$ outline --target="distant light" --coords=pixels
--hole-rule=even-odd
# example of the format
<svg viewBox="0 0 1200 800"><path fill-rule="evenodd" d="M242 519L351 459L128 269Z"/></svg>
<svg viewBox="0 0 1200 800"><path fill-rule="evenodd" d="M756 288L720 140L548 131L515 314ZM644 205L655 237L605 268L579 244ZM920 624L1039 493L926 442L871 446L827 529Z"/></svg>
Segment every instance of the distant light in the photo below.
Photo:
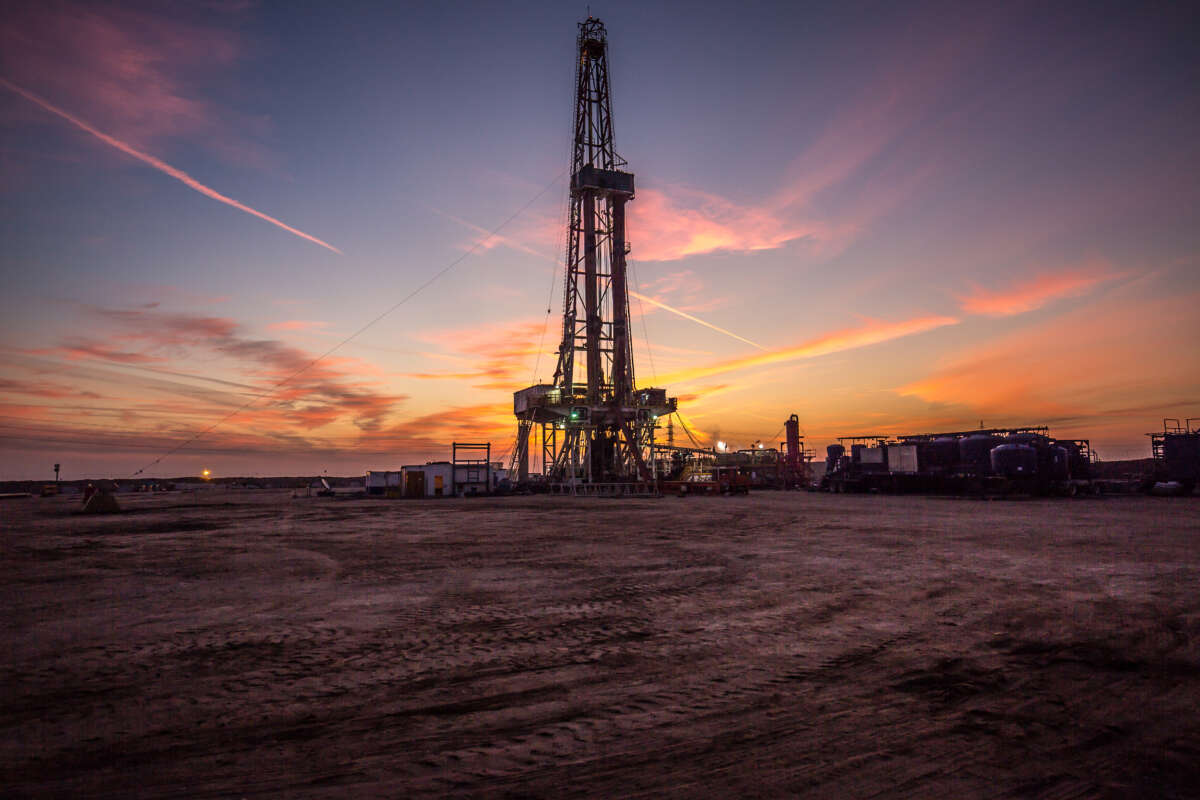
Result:
<svg viewBox="0 0 1200 800"><path fill-rule="evenodd" d="M726 443L722 441L718 441L717 444L717 448L722 451L724 451L727 447Z"/></svg>
<svg viewBox="0 0 1200 800"><path fill-rule="evenodd" d="M763 449L764 447L765 446L761 443L758 444L758 449Z"/></svg>
<svg viewBox="0 0 1200 800"><path fill-rule="evenodd" d="M209 469L203 469L202 472L202 477L206 479L210 477L211 473Z"/></svg>

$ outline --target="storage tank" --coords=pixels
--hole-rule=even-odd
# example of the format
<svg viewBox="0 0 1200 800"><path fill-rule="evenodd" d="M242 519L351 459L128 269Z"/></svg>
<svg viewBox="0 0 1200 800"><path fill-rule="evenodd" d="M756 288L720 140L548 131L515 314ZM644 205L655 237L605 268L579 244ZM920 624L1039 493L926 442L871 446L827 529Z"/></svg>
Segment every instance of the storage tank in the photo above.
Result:
<svg viewBox="0 0 1200 800"><path fill-rule="evenodd" d="M801 450L799 428L799 420L797 414L792 414L785 423L786 458L789 468L794 470L799 469L801 462Z"/></svg>
<svg viewBox="0 0 1200 800"><path fill-rule="evenodd" d="M1069 455L1067 449L1059 445L1054 445L1046 448L1047 454L1046 459L1047 461L1050 480L1061 481L1069 480L1071 476L1069 462Z"/></svg>
<svg viewBox="0 0 1200 800"><path fill-rule="evenodd" d="M1038 455L1036 448L1028 444L1010 443L1005 443L992 448L989 455L991 469L994 474L1009 478L1018 478L1031 477L1037 473Z"/></svg>
<svg viewBox="0 0 1200 800"><path fill-rule="evenodd" d="M1048 440L1039 433L1014 433L1007 436L1004 443L1029 445L1035 447L1044 446Z"/></svg>
<svg viewBox="0 0 1200 800"><path fill-rule="evenodd" d="M941 467L950 470L958 464L959 458L959 440L954 437L935 437L929 444L929 454L928 465Z"/></svg>
<svg viewBox="0 0 1200 800"><path fill-rule="evenodd" d="M984 475L989 474L991 470L991 461L990 457L991 449L1003 442L997 437L985 434L973 434L958 440L960 466L966 471Z"/></svg>
<svg viewBox="0 0 1200 800"><path fill-rule="evenodd" d="M832 444L827 446L827 457L826 462L829 470L836 469L840 459L845 455L845 447L841 444Z"/></svg>
<svg viewBox="0 0 1200 800"><path fill-rule="evenodd" d="M1200 435L1193 433L1181 433L1179 434L1166 434L1163 438L1163 460L1167 474L1171 480L1183 482L1195 482L1200 476Z"/></svg>

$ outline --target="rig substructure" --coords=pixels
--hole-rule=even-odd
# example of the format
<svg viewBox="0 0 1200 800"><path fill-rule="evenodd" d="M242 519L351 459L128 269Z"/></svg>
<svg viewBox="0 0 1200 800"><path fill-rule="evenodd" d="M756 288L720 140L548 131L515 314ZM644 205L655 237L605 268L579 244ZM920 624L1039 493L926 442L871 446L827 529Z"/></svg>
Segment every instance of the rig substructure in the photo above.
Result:
<svg viewBox="0 0 1200 800"><path fill-rule="evenodd" d="M529 480L530 444L540 436L543 478L552 486L578 491L622 494L654 490L654 437L659 418L674 413L677 401L660 388L636 388L627 293L626 258L631 249L626 238L625 207L634 196L634 176L614 150L606 31L599 19L590 18L579 24L569 214L565 269L562 335L553 382L534 385L514 393L514 411L519 423L514 459L519 483Z"/></svg>

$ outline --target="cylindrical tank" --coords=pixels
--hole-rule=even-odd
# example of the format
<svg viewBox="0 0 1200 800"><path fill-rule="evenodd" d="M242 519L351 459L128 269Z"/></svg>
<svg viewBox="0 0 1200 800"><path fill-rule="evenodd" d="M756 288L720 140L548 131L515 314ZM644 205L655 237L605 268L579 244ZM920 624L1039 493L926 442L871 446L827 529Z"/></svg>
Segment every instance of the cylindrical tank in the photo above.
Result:
<svg viewBox="0 0 1200 800"><path fill-rule="evenodd" d="M799 420L797 414L792 414L785 423L786 439L786 460L789 466L794 469L799 467L801 462L800 451Z"/></svg>
<svg viewBox="0 0 1200 800"><path fill-rule="evenodd" d="M1046 437L1036 433L1015 433L1008 435L1005 439L1005 443L1029 445L1035 447L1043 446L1046 442Z"/></svg>
<svg viewBox="0 0 1200 800"><path fill-rule="evenodd" d="M1047 448L1047 454L1046 458L1048 467L1049 476L1051 480L1062 481L1066 481L1071 477L1069 463L1069 455L1067 449L1059 445L1054 445Z"/></svg>
<svg viewBox="0 0 1200 800"><path fill-rule="evenodd" d="M827 446L827 468L831 470L836 468L840 459L845 455L845 447L841 444L832 444Z"/></svg>
<svg viewBox="0 0 1200 800"><path fill-rule="evenodd" d="M985 434L974 434L958 440L960 464L964 470L982 475L989 474L991 470L990 454L993 447L1002 443L999 437Z"/></svg>
<svg viewBox="0 0 1200 800"><path fill-rule="evenodd" d="M1068 463L1068 470L1070 477L1078 479L1087 479L1091 477L1091 466L1080 445L1072 441L1058 441L1056 445L1066 450Z"/></svg>
<svg viewBox="0 0 1200 800"><path fill-rule="evenodd" d="M947 469L952 469L959 461L959 440L954 437L939 437L933 439L930 443L931 459L929 463Z"/></svg>
<svg viewBox="0 0 1200 800"><path fill-rule="evenodd" d="M926 469L937 464L936 453L931 441L926 440L910 441L905 440L902 444L916 445L917 461L922 469Z"/></svg>
<svg viewBox="0 0 1200 800"><path fill-rule="evenodd" d="M994 474L1009 478L1017 478L1030 477L1037 473L1038 457L1037 450L1030 445L1014 443L1005 443L992 448L989 455L991 468Z"/></svg>

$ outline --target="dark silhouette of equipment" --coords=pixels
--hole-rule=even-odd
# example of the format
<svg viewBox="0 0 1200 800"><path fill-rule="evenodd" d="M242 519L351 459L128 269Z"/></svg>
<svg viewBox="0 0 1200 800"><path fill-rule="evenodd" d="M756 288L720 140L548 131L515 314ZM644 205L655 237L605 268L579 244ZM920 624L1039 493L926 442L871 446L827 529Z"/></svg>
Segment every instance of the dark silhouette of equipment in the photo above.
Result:
<svg viewBox="0 0 1200 800"><path fill-rule="evenodd" d="M792 414L785 423L785 436L779 480L782 488L803 488L807 486L808 480L808 474L807 463L805 459L806 454L801 441L799 419L796 414Z"/></svg>
<svg viewBox="0 0 1200 800"><path fill-rule="evenodd" d="M631 249L626 237L625 206L634 196L634 176L614 150L606 29L600 20L590 17L579 25L576 55L576 89L561 343L553 383L533 385L514 394L514 411L520 424L513 458L519 483L529 480L530 442L540 434L543 476L550 485L575 491L625 493L648 490L654 482L654 434L659 418L676 410L676 399L667 397L666 389L636 388L627 293L626 258Z"/></svg>
<svg viewBox="0 0 1200 800"><path fill-rule="evenodd" d="M984 492L1075 495L1081 492L1098 492L1101 486L1093 478L1094 457L1088 440L1054 439L1045 426L1034 426L898 436L872 435L839 438L838 443L827 446L826 470L820 487L834 493L872 491L954 493Z"/></svg>
<svg viewBox="0 0 1200 800"><path fill-rule="evenodd" d="M1163 420L1163 431L1148 434L1151 439L1153 462L1152 472L1147 478L1144 485L1146 490L1164 494L1189 495L1193 492L1200 477L1200 419L1188 418L1181 423L1179 419L1167 418Z"/></svg>

